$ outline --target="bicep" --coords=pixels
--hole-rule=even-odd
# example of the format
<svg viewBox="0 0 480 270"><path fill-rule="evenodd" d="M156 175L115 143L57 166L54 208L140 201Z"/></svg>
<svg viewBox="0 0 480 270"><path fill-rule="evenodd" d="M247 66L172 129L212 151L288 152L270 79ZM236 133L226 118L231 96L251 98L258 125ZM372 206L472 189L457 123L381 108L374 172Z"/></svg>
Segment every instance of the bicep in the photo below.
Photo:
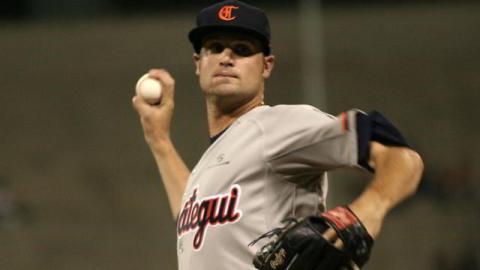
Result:
<svg viewBox="0 0 480 270"><path fill-rule="evenodd" d="M376 169L386 163L390 161L397 164L396 167L402 167L401 170L406 169L404 167L408 167L415 171L423 171L423 161L419 154L415 151L407 147L397 146L389 146L382 144L378 142L372 141L370 144L370 155L368 163L372 168Z"/></svg>
<svg viewBox="0 0 480 270"><path fill-rule="evenodd" d="M375 169L379 159L386 154L388 150L388 146L386 146L378 142L372 141L374 142L370 142L369 147L369 149L370 155L368 159L368 164L371 168Z"/></svg>

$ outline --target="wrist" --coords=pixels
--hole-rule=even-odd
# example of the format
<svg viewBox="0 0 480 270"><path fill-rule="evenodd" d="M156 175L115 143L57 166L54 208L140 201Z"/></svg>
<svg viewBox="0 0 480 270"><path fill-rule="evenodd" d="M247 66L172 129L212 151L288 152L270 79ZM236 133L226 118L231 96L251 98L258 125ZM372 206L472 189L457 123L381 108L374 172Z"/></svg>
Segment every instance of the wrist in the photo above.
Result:
<svg viewBox="0 0 480 270"><path fill-rule="evenodd" d="M389 202L384 200L379 194L372 190L368 190L364 192L364 193L348 206L351 210L359 219L364 225L369 233L373 238L377 237L379 233L384 219L390 208L389 206Z"/></svg>
<svg viewBox="0 0 480 270"><path fill-rule="evenodd" d="M157 138L153 141L149 141L147 142L151 150L155 156L160 155L158 156L163 156L170 152L173 148L173 144L169 136L162 138Z"/></svg>

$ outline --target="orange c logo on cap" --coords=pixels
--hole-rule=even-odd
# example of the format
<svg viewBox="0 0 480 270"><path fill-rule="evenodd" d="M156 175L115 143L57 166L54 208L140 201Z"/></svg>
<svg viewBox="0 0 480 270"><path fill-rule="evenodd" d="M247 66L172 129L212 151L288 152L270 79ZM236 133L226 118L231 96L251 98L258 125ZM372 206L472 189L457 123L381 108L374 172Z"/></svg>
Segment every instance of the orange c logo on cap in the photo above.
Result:
<svg viewBox="0 0 480 270"><path fill-rule="evenodd" d="M228 5L229 6L224 6L220 9L218 13L218 17L222 20L226 21L230 21L236 19L236 16L232 16L232 11L239 8L238 6Z"/></svg>

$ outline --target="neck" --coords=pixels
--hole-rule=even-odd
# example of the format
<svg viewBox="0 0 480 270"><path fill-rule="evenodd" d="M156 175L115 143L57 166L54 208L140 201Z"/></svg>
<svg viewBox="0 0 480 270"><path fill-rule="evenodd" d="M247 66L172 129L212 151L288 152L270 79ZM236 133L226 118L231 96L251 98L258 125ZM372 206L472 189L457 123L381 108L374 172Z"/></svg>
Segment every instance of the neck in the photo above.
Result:
<svg viewBox="0 0 480 270"><path fill-rule="evenodd" d="M207 113L209 129L210 136L212 137L216 135L233 123L234 121L244 114L257 107L264 104L263 101L263 95L261 96L257 96L249 100L243 102L239 105L231 104L227 102L214 97L210 98L207 98Z"/></svg>

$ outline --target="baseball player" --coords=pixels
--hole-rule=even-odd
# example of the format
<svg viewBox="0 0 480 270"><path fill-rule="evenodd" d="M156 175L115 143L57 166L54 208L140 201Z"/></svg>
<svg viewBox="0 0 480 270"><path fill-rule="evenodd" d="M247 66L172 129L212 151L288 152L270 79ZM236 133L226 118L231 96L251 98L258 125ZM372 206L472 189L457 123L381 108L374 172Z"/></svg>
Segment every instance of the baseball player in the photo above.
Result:
<svg viewBox="0 0 480 270"><path fill-rule="evenodd" d="M379 113L366 114L358 110L349 110L337 118L308 105L264 105L265 82L274 70L275 58L271 53L269 22L264 12L260 9L239 1L227 0L201 10L197 17L196 27L187 35L194 48L193 58L200 87L205 97L211 144L190 172L171 142L170 128L174 105L175 82L171 75L165 69L151 69L148 75L160 81L164 92L160 104L150 105L137 96L133 97L133 105L139 114L146 140L156 161L167 193L173 216L177 223L177 249L179 270L302 269L357 269L366 261L374 239L378 236L384 219L389 210L416 190L423 168L422 160L417 153L410 149L398 130ZM372 172L372 179L362 193L348 205L327 210L325 204L327 189L327 171L339 168L357 168ZM313 235L296 247L295 256L290 256L290 247L264 257L269 237L278 233L286 218L296 219L296 224L308 218ZM323 240L329 247L311 243L310 239Z"/></svg>

